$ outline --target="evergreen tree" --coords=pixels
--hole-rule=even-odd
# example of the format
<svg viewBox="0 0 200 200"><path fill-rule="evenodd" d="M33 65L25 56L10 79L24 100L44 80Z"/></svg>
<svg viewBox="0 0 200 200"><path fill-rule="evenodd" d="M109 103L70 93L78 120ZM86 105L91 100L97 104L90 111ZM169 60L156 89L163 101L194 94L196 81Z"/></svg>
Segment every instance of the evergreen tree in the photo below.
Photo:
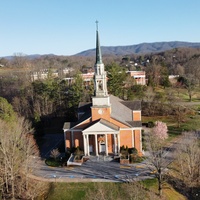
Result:
<svg viewBox="0 0 200 200"><path fill-rule="evenodd" d="M109 93L119 97L123 97L124 83L126 78L126 74L125 69L124 69L115 63L110 64L112 65L107 65L106 68L108 80L108 87Z"/></svg>

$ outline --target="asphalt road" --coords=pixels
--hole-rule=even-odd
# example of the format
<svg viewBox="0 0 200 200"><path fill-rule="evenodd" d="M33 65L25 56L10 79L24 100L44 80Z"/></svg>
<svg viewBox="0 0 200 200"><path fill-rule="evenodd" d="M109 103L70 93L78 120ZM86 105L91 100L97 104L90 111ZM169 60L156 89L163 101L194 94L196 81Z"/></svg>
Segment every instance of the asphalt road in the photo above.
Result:
<svg viewBox="0 0 200 200"><path fill-rule="evenodd" d="M33 175L39 177L47 179L51 181L58 181L62 179L62 181L71 182L78 179L80 183L82 180L95 181L126 182L136 180L140 180L155 177L155 175L149 168L148 159L142 163L133 164L125 165L120 165L120 163L115 161L95 161L95 159L92 159L85 162L80 166L60 167L50 167L45 164L45 157L48 157L51 150L59 145L63 140L62 135L56 136L51 135L50 137L46 137L46 141L41 148L41 153L43 154L43 158L37 157L33 157L30 166ZM171 162L174 158L174 153L173 155L174 150L181 141L181 136L172 141L168 147L166 147L165 156L166 162Z"/></svg>
<svg viewBox="0 0 200 200"><path fill-rule="evenodd" d="M39 177L50 179L53 181L61 179L65 179L69 182L69 178L73 183L73 179L79 179L81 183L82 178L83 179L93 179L93 181L97 181L102 180L100 181L121 182L125 182L133 180L140 180L149 178L154 177L154 175L145 164L141 163L140 164L120 165L121 164L115 161L104 161L96 162L88 160L89 161L84 162L81 166L59 167L50 167L45 164L44 160L42 160L38 157L36 157L32 159L32 163L30 167L32 168L32 174Z"/></svg>

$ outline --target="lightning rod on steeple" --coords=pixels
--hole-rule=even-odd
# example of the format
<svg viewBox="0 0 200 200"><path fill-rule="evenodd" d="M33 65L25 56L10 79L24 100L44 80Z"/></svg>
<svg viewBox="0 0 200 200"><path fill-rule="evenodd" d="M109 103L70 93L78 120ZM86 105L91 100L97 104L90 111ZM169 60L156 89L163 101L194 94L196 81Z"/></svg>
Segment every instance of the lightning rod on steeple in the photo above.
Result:
<svg viewBox="0 0 200 200"><path fill-rule="evenodd" d="M98 23L99 23L96 19L95 24L96 22L96 29L98 32Z"/></svg>

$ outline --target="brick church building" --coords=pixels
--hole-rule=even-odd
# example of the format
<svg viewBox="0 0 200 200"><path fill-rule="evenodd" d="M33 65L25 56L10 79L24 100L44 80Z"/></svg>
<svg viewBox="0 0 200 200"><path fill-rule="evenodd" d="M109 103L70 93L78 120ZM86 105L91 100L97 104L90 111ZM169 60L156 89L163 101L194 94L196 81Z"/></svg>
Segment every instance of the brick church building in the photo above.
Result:
<svg viewBox="0 0 200 200"><path fill-rule="evenodd" d="M119 155L121 146L127 146L130 148L135 147L138 151L140 155L142 154L141 117L141 101L124 101L112 95L109 95L107 89L107 82L106 71L104 71L104 65L102 59L100 44L99 39L99 33L97 27L96 36L96 61L94 67L95 71L94 78L94 95L91 103L80 103L78 111L78 121L75 123L65 122L63 129L64 130L65 150L67 150L73 147L80 147L84 152L85 156L95 155L97 156L103 153L106 155Z"/></svg>

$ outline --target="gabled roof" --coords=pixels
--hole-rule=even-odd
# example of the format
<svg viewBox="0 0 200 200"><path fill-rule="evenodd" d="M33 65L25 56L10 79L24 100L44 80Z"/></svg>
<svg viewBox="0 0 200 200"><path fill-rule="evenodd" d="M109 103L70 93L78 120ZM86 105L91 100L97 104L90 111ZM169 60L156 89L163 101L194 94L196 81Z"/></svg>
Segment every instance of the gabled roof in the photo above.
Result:
<svg viewBox="0 0 200 200"><path fill-rule="evenodd" d="M132 126L130 127L138 127L136 128L142 127L142 122L140 121L128 121L126 122Z"/></svg>
<svg viewBox="0 0 200 200"><path fill-rule="evenodd" d="M130 127L141 127L141 122L139 121L133 121L133 110L135 110L136 111L141 109L141 102L139 101L124 101L116 96L110 95L111 111L111 118L112 118ZM81 102L78 109L79 113L84 113L81 117L77 122L72 122L70 123L66 122L63 129L69 129L74 127L78 125L91 117L91 108L92 104L91 102L87 103L85 103ZM103 123L109 123L108 125L109 126L115 126L115 125L110 123L110 122L106 122L106 120L101 119L99 120L104 120L100 122ZM93 124L90 123L87 127L89 127ZM95 122L97 121L93 122L92 123L97 123Z"/></svg>
<svg viewBox="0 0 200 200"><path fill-rule="evenodd" d="M124 101L116 96L110 95L111 109L111 117L123 123L132 127L141 127L140 123L138 121L137 123L133 122L133 111L137 111L141 110L141 102L139 101Z"/></svg>
<svg viewBox="0 0 200 200"><path fill-rule="evenodd" d="M129 108L133 111L137 111L141 110L141 101L121 101L122 104Z"/></svg>
<svg viewBox="0 0 200 200"><path fill-rule="evenodd" d="M80 118L78 121L74 122L65 122L63 128L63 130L66 130L74 127L86 120L90 118L91 116L91 108L90 108L92 104L93 103L81 103L83 102L79 103L79 105L78 112L80 113L84 113Z"/></svg>
<svg viewBox="0 0 200 200"><path fill-rule="evenodd" d="M111 111L111 117L123 123L127 124L127 121L131 121L133 120L132 115L132 110L121 103L124 101L115 96L111 95L110 95Z"/></svg>
<svg viewBox="0 0 200 200"><path fill-rule="evenodd" d="M84 112L88 112L88 111L92 105L92 103L90 102L80 102L78 108L78 112L80 113Z"/></svg>
<svg viewBox="0 0 200 200"><path fill-rule="evenodd" d="M105 133L108 132L110 132L108 133L119 131L119 127L115 125L112 123L111 123L104 119L101 119L97 120L93 122L86 127L85 127L83 131L82 130L83 134L85 132L89 133L88 132L92 133L101 132Z"/></svg>

